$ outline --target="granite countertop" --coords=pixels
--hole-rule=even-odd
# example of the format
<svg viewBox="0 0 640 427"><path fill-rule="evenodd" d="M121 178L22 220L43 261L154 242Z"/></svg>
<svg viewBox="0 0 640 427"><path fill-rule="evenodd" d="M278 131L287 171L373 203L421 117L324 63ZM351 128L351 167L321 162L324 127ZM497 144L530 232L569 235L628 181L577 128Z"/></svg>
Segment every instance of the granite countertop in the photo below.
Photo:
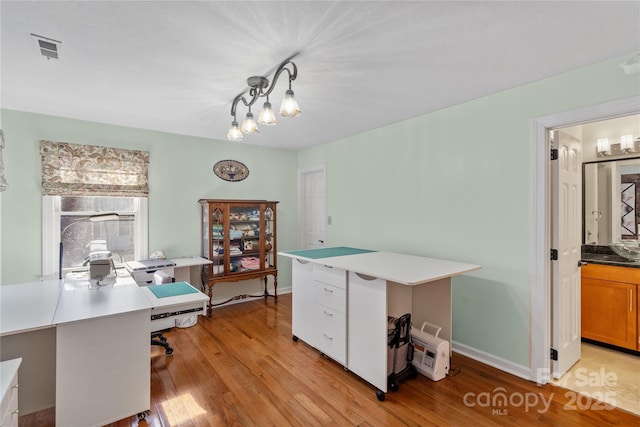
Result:
<svg viewBox="0 0 640 427"><path fill-rule="evenodd" d="M582 245L582 251L581 260L588 263L620 266L634 268L640 268L640 261L633 261L616 254L608 246Z"/></svg>

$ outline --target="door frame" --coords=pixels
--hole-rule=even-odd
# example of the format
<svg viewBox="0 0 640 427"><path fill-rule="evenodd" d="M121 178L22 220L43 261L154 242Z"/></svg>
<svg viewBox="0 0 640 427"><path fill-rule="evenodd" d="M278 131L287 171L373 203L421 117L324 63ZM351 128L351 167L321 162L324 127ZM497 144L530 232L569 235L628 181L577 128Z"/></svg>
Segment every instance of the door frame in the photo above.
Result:
<svg viewBox="0 0 640 427"><path fill-rule="evenodd" d="M532 211L531 240L532 244L530 261L531 269L530 351L530 379L540 384L545 384L551 381L551 362L550 357L551 335L551 285L550 255L551 243L551 219L550 204L551 190L550 149L548 141L549 129L573 126L627 115L640 113L640 96L635 96L550 115L532 120L531 135L531 201Z"/></svg>
<svg viewBox="0 0 640 427"><path fill-rule="evenodd" d="M319 165L299 170L298 171L297 185L298 189L297 215L298 221L298 237L297 241L299 249L303 247L303 238L302 238L308 218L305 214L304 205L305 190L303 184L303 178L306 174L322 172L324 181L325 195L325 211L322 216L327 219L327 207L326 203L327 199L327 179L326 164L321 164ZM327 236L325 231L325 245L327 242Z"/></svg>

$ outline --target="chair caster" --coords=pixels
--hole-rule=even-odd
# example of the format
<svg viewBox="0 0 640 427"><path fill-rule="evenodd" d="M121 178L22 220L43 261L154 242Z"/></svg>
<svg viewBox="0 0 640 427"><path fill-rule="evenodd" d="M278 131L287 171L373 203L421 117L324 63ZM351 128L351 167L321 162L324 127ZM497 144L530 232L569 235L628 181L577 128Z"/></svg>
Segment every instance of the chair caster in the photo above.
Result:
<svg viewBox="0 0 640 427"><path fill-rule="evenodd" d="M143 420L148 416L152 413L151 412L150 410L146 410L146 411L141 412L137 414L138 421L139 420Z"/></svg>
<svg viewBox="0 0 640 427"><path fill-rule="evenodd" d="M293 335L292 338L292 339L294 342L298 342L299 338L297 336Z"/></svg>
<svg viewBox="0 0 640 427"><path fill-rule="evenodd" d="M170 347L167 347L165 352L167 356L168 355L172 355L174 351L174 349Z"/></svg>
<svg viewBox="0 0 640 427"><path fill-rule="evenodd" d="M379 401L384 401L385 399L385 393L383 391L379 390L376 392L376 396Z"/></svg>

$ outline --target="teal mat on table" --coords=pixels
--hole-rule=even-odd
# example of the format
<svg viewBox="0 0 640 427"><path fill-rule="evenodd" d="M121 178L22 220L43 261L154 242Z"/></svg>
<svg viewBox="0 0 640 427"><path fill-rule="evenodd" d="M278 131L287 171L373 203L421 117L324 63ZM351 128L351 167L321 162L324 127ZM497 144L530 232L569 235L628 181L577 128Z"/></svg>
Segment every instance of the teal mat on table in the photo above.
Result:
<svg viewBox="0 0 640 427"><path fill-rule="evenodd" d="M170 297L175 296L193 293L198 291L185 282L176 282L174 283L160 284L156 285L152 285L148 286L151 292L158 298Z"/></svg>
<svg viewBox="0 0 640 427"><path fill-rule="evenodd" d="M291 251L287 251L286 253L298 256L314 259L350 255L359 254L373 252L377 251L356 248L346 247L330 247L328 248L311 249L305 250Z"/></svg>

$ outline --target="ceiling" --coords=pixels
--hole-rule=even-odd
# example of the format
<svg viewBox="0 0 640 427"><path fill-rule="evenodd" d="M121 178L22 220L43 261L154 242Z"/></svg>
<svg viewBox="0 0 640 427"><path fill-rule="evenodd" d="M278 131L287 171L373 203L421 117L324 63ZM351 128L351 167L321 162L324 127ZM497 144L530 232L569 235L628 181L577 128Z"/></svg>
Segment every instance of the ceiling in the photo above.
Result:
<svg viewBox="0 0 640 427"><path fill-rule="evenodd" d="M303 114L295 119L279 118L277 127L262 127L260 134L246 136L243 143L297 150L360 133L608 59L640 52L640 2L581 1L577 2L499 1L338 2L142 1L0 1L1 35L1 106L5 108L224 140L232 119L230 113L232 99L246 88L246 77L270 73L283 60L297 53L298 79L292 83ZM60 60L48 60L39 54L31 33L59 40ZM283 74L270 98L276 109L287 86ZM239 122L247 109L239 108Z"/></svg>

